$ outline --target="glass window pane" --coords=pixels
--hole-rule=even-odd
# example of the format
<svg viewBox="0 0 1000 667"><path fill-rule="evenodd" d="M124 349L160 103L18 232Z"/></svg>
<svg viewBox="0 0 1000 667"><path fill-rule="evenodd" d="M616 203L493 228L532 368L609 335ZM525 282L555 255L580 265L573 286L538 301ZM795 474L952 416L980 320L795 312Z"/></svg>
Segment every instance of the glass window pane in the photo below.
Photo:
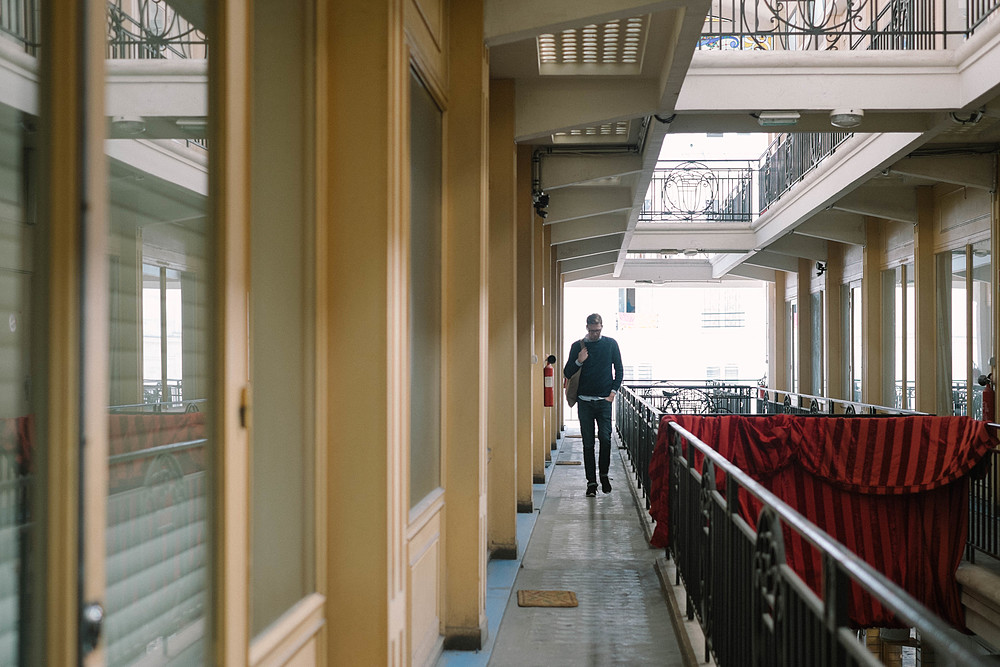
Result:
<svg viewBox="0 0 1000 667"><path fill-rule="evenodd" d="M863 335L862 291L860 286L851 287L851 376L851 399L860 402L862 398Z"/></svg>
<svg viewBox="0 0 1000 667"><path fill-rule="evenodd" d="M938 311L938 414L967 415L967 373L966 278L966 252L964 247L959 250L941 253L937 257L938 291L937 295Z"/></svg>
<svg viewBox="0 0 1000 667"><path fill-rule="evenodd" d="M905 276L905 285L903 291L905 318L905 328L903 334L904 355L903 366L905 384L904 409L915 409L915 313L916 309L915 298L914 266L912 263L904 266Z"/></svg>
<svg viewBox="0 0 1000 667"><path fill-rule="evenodd" d="M988 240L974 244L971 249L972 267L972 286L970 306L972 310L972 382L974 410L972 416L978 419L982 419L982 396L983 386L979 382L979 377L992 372L994 352L993 348L992 319L991 264L990 244Z"/></svg>
<svg viewBox="0 0 1000 667"><path fill-rule="evenodd" d="M850 302L850 285L841 285L841 306L840 321L843 352L841 356L842 390L841 396L848 398L852 397L851 382L851 356L852 352L851 341L851 330L852 326Z"/></svg>
<svg viewBox="0 0 1000 667"><path fill-rule="evenodd" d="M897 297L897 285L900 268L881 271L881 298L882 320L881 325L882 342L882 397L879 403L899 408L901 404L901 388L896 380L897 357L901 354L901 348L896 336L897 325L901 327L902 322L899 311L902 306L901 302Z"/></svg>
<svg viewBox="0 0 1000 667"><path fill-rule="evenodd" d="M410 167L411 218L410 357L411 361L410 496L411 507L440 486L441 388L441 290L442 148L442 115L434 100L417 76L411 72L411 163Z"/></svg>
<svg viewBox="0 0 1000 667"><path fill-rule="evenodd" d="M110 210L109 455L105 621L106 658L109 665L130 665L141 659L166 664L200 664L206 661L209 598L208 491L208 383L211 363L210 252L212 229L208 219L208 147L205 136L207 100L207 45L203 25L191 22L164 2L116 0L108 4L108 82L106 104L111 120L106 145ZM173 70L169 61L189 59L203 76L187 76L183 89L168 97L151 94ZM119 75L143 85L114 86Z"/></svg>
<svg viewBox="0 0 1000 667"><path fill-rule="evenodd" d="M269 123L267 132L254 132L252 145L251 244L251 377L254 389L254 416L252 429L251 632L256 637L306 595L315 590L314 567L314 410L314 321L312 209L308 205L312 140L305 112L309 107L309 69L304 65L308 48L306 2L255 1L253 17L257 48L254 69L253 117L264 119L287 118L297 122Z"/></svg>
<svg viewBox="0 0 1000 667"><path fill-rule="evenodd" d="M809 393L818 396L823 396L824 369L823 309L823 295L821 291L811 294L812 353L811 354L812 386Z"/></svg>
<svg viewBox="0 0 1000 667"><path fill-rule="evenodd" d="M36 94L14 89L0 96L0 610L0 665L30 664L30 657L21 651L29 641L27 633L32 624L38 637L41 623L31 624L29 603L44 593L31 583L44 573L38 558L33 558L44 534L43 526L35 524L32 532L31 502L34 494L42 492L37 482L43 472L31 463L40 445L29 437L31 425L41 404L33 401L31 348L34 337L32 299L45 286L38 284L33 251L42 220L35 218L38 186L35 167L38 157L35 147L38 118L34 113ZM15 5L17 13L7 12L0 6L0 34L13 55L28 55L32 63L37 63L38 21L35 5ZM40 358L45 350L34 350Z"/></svg>
<svg viewBox="0 0 1000 667"><path fill-rule="evenodd" d="M789 381L790 391L795 392L799 392L798 373L798 315L797 302L793 300L786 303L786 348L788 356L787 361L787 366L789 374Z"/></svg>

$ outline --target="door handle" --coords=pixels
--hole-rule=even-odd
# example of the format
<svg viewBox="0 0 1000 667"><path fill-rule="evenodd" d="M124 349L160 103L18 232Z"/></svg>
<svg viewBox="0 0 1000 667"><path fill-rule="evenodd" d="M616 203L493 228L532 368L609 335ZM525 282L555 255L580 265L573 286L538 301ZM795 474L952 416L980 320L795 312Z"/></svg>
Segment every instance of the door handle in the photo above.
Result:
<svg viewBox="0 0 1000 667"><path fill-rule="evenodd" d="M84 605L82 612L80 637L83 651L85 655L93 651L96 647L99 640L105 616L105 611L100 603L93 602Z"/></svg>

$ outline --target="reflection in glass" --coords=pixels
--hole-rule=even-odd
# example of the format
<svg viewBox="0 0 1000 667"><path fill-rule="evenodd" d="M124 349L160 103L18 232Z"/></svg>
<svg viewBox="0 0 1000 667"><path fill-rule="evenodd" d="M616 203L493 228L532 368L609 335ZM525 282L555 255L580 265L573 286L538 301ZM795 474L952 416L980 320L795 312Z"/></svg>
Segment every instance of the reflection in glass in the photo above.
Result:
<svg viewBox="0 0 1000 667"><path fill-rule="evenodd" d="M823 388L824 374L824 351L823 326L823 292L816 292L811 294L812 346L811 356L812 386L809 392L816 396L822 396L824 392Z"/></svg>
<svg viewBox="0 0 1000 667"><path fill-rule="evenodd" d="M24 110L33 100L21 99L10 91L0 91L0 611L0 665L18 665L24 638L19 631L31 590L29 586L34 562L26 530L30 526L29 501L35 471L31 465L34 443L31 438L34 407L31 392L32 293L38 286L34 284L32 252L37 223L34 217L35 185L30 171L34 155L32 141L36 120Z"/></svg>
<svg viewBox="0 0 1000 667"><path fill-rule="evenodd" d="M902 353L901 336L903 320L902 315L903 304L900 291L901 267L881 271L882 343L882 404L898 408L902 408L902 384L901 365Z"/></svg>
<svg viewBox="0 0 1000 667"><path fill-rule="evenodd" d="M903 342L904 349L903 369L906 389L904 393L904 400L903 407L911 410L916 409L915 398L915 356L916 352L915 341L915 316L916 306L915 299L914 264L903 265L905 287L903 291L904 300L905 326Z"/></svg>
<svg viewBox="0 0 1000 667"><path fill-rule="evenodd" d="M851 287L850 296L851 330L850 334L851 348L850 376L851 386L851 399L860 402L862 398L862 378L863 346L864 342L862 322L863 318L862 307L862 291L860 286Z"/></svg>
<svg viewBox="0 0 1000 667"><path fill-rule="evenodd" d="M207 438L210 320L208 302L209 256L212 228L208 225L206 115L207 48L197 11L184 16L164 2L118 0L108 5L108 113L111 118L106 146L109 167L110 235L108 240L110 271L109 439L105 641L107 664L205 664L209 578L207 463L210 459ZM169 60L190 59L192 68L183 86L174 85L172 97L151 95L172 72ZM133 86L113 86L118 76L126 76Z"/></svg>
<svg viewBox="0 0 1000 667"><path fill-rule="evenodd" d="M937 266L938 340L938 414L968 415L968 370L967 295L966 248L956 250L936 255Z"/></svg>
<svg viewBox="0 0 1000 667"><path fill-rule="evenodd" d="M788 356L788 366L790 386L792 392L798 392L799 383L798 378L798 317L797 302L793 300L786 303L786 320L787 324L786 333L786 348Z"/></svg>
<svg viewBox="0 0 1000 667"><path fill-rule="evenodd" d="M982 419L982 395L983 387L978 381L980 375L988 375L992 370L994 353L992 345L992 317L991 266L990 242L988 240L971 245L971 260L972 264L970 301L972 329L972 373L970 378L973 398L973 407L972 416L978 419Z"/></svg>

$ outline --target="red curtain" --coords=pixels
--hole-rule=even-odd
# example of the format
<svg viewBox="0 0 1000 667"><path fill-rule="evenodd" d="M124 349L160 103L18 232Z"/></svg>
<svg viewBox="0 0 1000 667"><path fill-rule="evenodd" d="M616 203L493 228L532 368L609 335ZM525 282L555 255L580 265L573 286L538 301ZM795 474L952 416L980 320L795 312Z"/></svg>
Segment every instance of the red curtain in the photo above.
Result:
<svg viewBox="0 0 1000 667"><path fill-rule="evenodd" d="M667 441L672 420L709 445L954 626L965 627L954 575L964 550L968 521L968 473L997 442L983 422L964 417L904 417L868 418L805 417L784 415L764 417L672 415L663 417L650 466L651 514L657 523L653 539L654 546L666 547L669 543L668 464ZM784 533L787 562L818 595L823 593L820 554L786 526ZM895 626L891 615L853 585L850 602L851 623L858 627ZM761 507L753 498L740 494L740 513L753 526ZM717 472L717 488L725 490L724 473ZM696 465L700 471L702 457L696 454Z"/></svg>

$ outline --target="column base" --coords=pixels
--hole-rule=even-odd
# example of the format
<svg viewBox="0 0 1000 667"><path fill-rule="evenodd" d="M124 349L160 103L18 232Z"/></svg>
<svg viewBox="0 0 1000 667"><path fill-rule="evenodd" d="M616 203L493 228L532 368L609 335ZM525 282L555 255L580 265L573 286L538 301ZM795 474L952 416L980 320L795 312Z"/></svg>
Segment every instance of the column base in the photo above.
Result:
<svg viewBox="0 0 1000 667"><path fill-rule="evenodd" d="M496 545L491 550L490 559L505 560L516 560L518 548L516 541L514 544Z"/></svg>
<svg viewBox="0 0 1000 667"><path fill-rule="evenodd" d="M488 629L485 619L483 623L479 628L445 628L444 650L475 651L482 649L488 637Z"/></svg>

